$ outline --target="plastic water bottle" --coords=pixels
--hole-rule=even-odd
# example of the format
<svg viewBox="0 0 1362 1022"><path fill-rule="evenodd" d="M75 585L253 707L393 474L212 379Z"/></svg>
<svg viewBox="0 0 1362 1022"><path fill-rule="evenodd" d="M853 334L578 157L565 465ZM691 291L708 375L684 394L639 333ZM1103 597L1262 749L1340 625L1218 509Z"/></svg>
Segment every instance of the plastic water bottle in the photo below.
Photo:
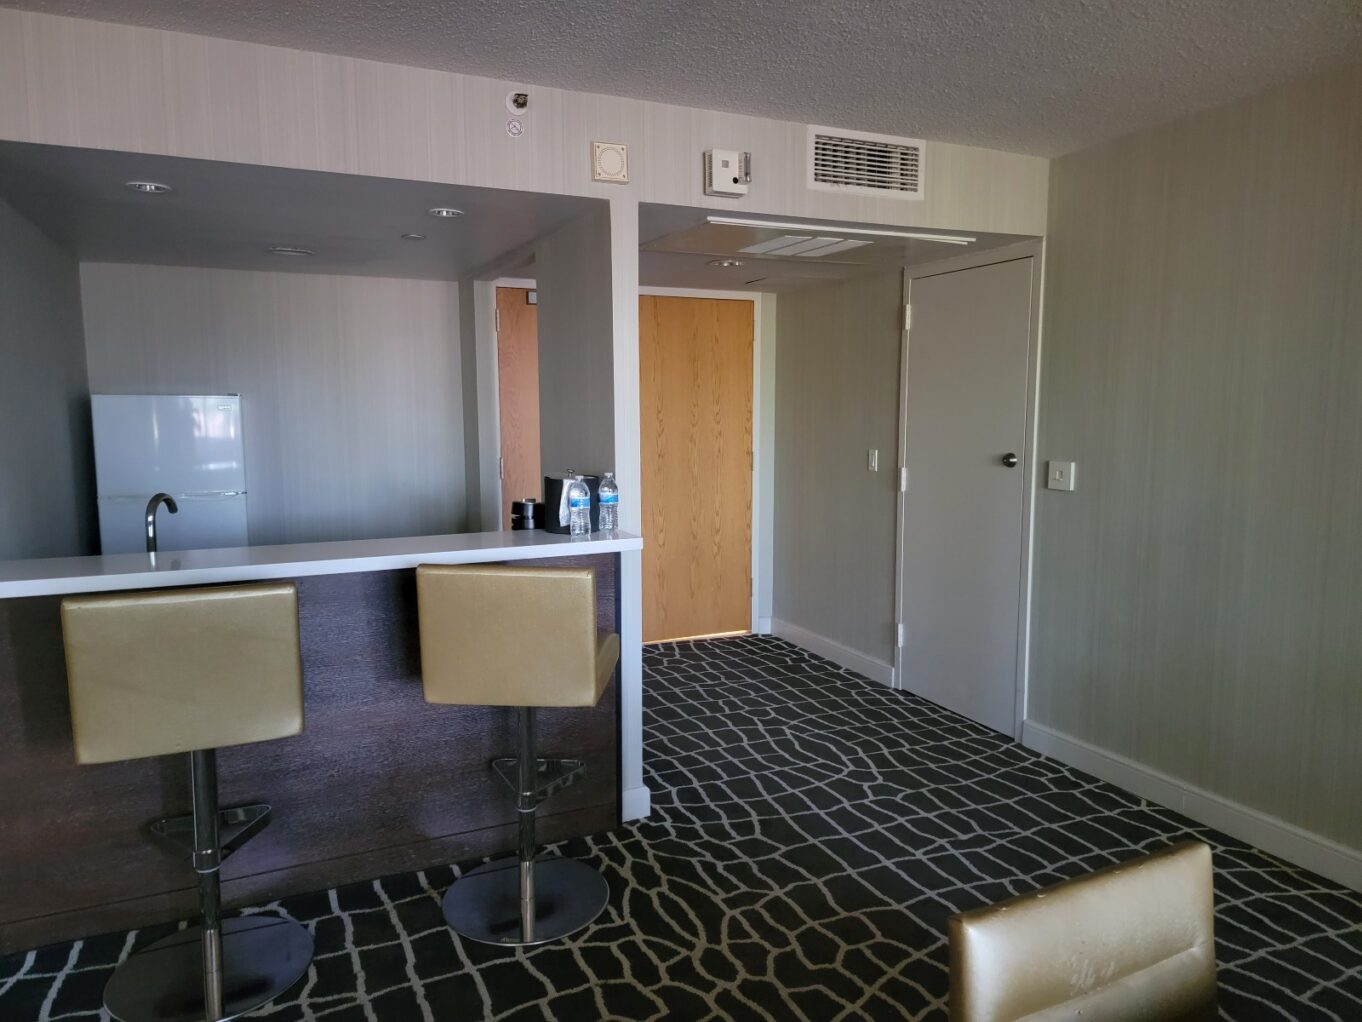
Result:
<svg viewBox="0 0 1362 1022"><path fill-rule="evenodd" d="M568 490L569 518L569 530L571 536L585 536L591 533L591 515L590 511L591 499L589 489L582 475L576 475Z"/></svg>
<svg viewBox="0 0 1362 1022"><path fill-rule="evenodd" d="M599 528L601 532L613 534L619 529L619 489L612 472L606 472L598 489L599 511Z"/></svg>

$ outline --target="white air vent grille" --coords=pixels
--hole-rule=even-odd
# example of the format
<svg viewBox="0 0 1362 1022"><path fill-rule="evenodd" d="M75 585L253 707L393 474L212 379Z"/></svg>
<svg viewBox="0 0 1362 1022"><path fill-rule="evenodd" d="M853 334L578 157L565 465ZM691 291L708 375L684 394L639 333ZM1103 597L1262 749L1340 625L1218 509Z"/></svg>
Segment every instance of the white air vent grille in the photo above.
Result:
<svg viewBox="0 0 1362 1022"><path fill-rule="evenodd" d="M914 199L923 198L924 142L917 140L811 126L809 130L808 186L815 189Z"/></svg>

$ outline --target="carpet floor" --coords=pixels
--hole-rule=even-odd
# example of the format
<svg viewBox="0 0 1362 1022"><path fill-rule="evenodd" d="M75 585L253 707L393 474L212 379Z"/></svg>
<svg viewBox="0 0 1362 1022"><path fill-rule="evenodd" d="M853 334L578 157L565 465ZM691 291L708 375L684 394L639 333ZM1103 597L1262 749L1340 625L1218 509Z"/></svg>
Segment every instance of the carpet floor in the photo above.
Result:
<svg viewBox="0 0 1362 1022"><path fill-rule="evenodd" d="M645 767L654 802L651 818L558 849L596 864L610 880L611 904L598 922L572 940L527 952L505 951L459 940L444 926L438 901L459 870L445 867L294 897L247 910L294 917L314 933L317 957L303 980L282 999L250 1016L280 1022L444 1022L448 1020L793 1020L944 1019L947 990L945 931L948 916L1194 836L1214 847L1221 1016L1229 1020L1362 1020L1362 897L1043 756L923 700L878 686L781 640L756 636L647 647L645 654ZM113 967L132 951L174 929L160 926L0 957L0 1019L10 1022L100 1019L101 991Z"/></svg>

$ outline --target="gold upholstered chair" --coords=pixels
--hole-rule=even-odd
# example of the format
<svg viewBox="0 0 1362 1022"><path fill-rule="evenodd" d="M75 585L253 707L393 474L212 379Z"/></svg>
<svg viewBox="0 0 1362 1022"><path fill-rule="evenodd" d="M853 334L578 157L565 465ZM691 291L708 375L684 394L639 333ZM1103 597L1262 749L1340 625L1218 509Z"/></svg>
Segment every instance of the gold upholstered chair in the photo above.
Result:
<svg viewBox="0 0 1362 1022"><path fill-rule="evenodd" d="M219 874L221 863L267 823L271 807L261 804L218 809L216 749L298 735L303 725L302 681L296 587L289 582L67 597L61 608L76 761L83 765L182 754L189 760L192 813L152 822L150 831L188 861L198 880L201 922L135 952L117 967L104 990L105 1009L120 1022L196 1022L237 1017L274 999L301 978L313 956L313 937L296 922L264 913L222 920Z"/></svg>
<svg viewBox="0 0 1362 1022"><path fill-rule="evenodd" d="M495 760L492 766L516 795L518 842L515 856L486 863L455 880L442 903L446 921L460 935L483 942L517 946L544 944L587 926L605 908L610 892L605 878L588 864L560 857L536 858L535 818L539 803L583 772L581 761L536 757L536 708L595 707L614 676L620 649L618 634L597 632L595 576L590 568L478 565L423 565L416 570L424 698L431 703L515 708L518 736L516 755Z"/></svg>
<svg viewBox="0 0 1362 1022"><path fill-rule="evenodd" d="M951 1022L1055 1022L1090 1019L1099 1022L1208 1022L1218 1017L1210 849L1201 842L1187 842L1031 893L957 915L949 921Z"/></svg>

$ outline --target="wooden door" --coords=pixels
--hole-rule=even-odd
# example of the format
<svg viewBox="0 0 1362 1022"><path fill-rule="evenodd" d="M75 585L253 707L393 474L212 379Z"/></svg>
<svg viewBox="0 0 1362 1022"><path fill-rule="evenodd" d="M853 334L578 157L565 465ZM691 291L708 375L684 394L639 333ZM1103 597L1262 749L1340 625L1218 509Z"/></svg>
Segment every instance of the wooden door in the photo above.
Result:
<svg viewBox="0 0 1362 1022"><path fill-rule="evenodd" d="M502 505L501 510L502 528L510 529L510 508L512 501L532 497L540 500L543 483L540 461L540 416L537 323L537 306L529 302L530 293L527 289L498 287L496 291L497 341Z"/></svg>
<svg viewBox="0 0 1362 1022"><path fill-rule="evenodd" d="M909 474L902 529L902 687L1008 735L1015 733L1024 510L1026 394L1030 342L1033 258L1022 259L910 280L909 295L912 312L907 348L904 452Z"/></svg>
<svg viewBox="0 0 1362 1022"><path fill-rule="evenodd" d="M641 509L645 542L643 554L643 638L650 641L749 631L751 622L752 422L754 313L751 301L640 296L640 404L642 479Z"/></svg>

